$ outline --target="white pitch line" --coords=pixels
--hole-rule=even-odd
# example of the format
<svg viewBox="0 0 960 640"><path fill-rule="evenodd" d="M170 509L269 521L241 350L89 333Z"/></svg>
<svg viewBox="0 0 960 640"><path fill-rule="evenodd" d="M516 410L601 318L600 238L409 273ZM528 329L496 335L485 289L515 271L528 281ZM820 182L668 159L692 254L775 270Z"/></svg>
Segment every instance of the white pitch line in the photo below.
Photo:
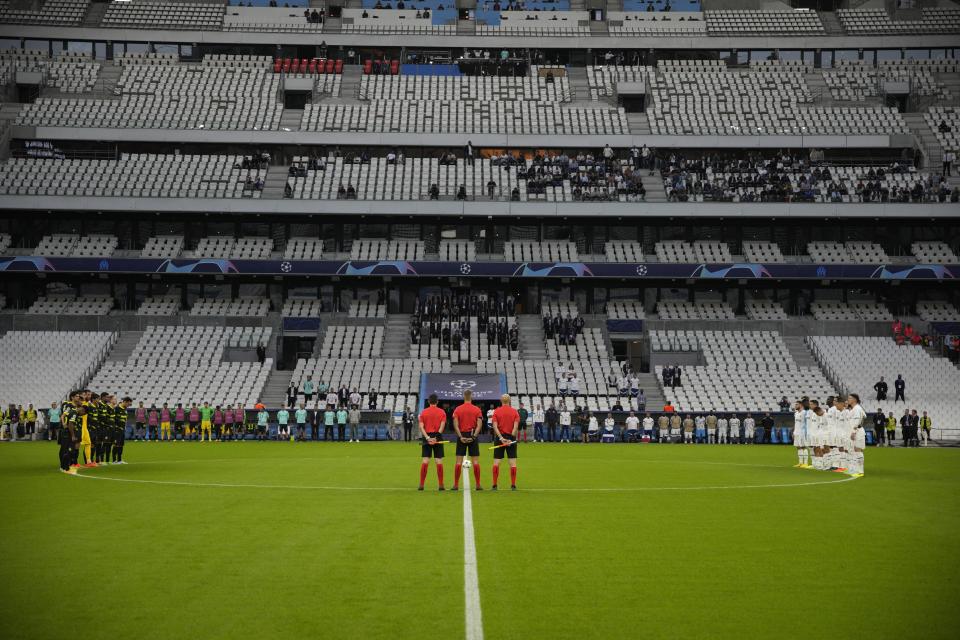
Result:
<svg viewBox="0 0 960 640"><path fill-rule="evenodd" d="M368 487L297 485L269 485L238 483L205 483L181 481L150 480L101 476L79 473L75 476L86 479L143 484L198 487L301 490L336 491L362 492L367 491L400 492L411 491L405 487ZM724 485L702 486L585 488L526 488L523 492L588 493L622 493L668 491L696 491L752 489L787 488L845 483L857 479L852 476L840 479L820 482L784 483L756 485Z"/></svg>
<svg viewBox="0 0 960 640"><path fill-rule="evenodd" d="M467 470L468 476L465 486L463 504L464 550L464 587L465 609L465 630L466 640L483 640L483 629L475 541L475 536L472 509L472 482L469 476L472 472L472 468Z"/></svg>

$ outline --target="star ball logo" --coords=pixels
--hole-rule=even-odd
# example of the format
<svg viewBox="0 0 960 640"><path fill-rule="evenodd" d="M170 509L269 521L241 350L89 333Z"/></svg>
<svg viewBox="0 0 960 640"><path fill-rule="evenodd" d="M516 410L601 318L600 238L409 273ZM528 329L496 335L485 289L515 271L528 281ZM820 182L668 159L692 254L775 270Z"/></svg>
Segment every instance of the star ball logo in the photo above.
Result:
<svg viewBox="0 0 960 640"><path fill-rule="evenodd" d="M449 385L454 388L461 392L467 389L472 389L477 385L476 381L472 380L462 379L459 379L450 381Z"/></svg>
<svg viewBox="0 0 960 640"><path fill-rule="evenodd" d="M640 276L646 276L647 274L647 267L644 265L638 265L635 270L637 275Z"/></svg>
<svg viewBox="0 0 960 640"><path fill-rule="evenodd" d="M471 270L471 267L468 263L464 263L460 265L460 270L461 274L466 275L470 274Z"/></svg>
<svg viewBox="0 0 960 640"><path fill-rule="evenodd" d="M819 266L816 270L816 275L819 277L823 277L827 275L827 271L826 267L822 266Z"/></svg>
<svg viewBox="0 0 960 640"><path fill-rule="evenodd" d="M292 264L286 261L281 263L280 267L282 272L287 273L291 272L292 270Z"/></svg>

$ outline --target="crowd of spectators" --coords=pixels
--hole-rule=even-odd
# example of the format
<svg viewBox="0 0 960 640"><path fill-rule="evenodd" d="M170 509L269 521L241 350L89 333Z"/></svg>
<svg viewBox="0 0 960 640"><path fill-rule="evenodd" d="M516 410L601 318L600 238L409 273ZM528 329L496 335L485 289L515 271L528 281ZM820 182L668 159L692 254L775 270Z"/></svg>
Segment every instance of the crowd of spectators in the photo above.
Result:
<svg viewBox="0 0 960 640"><path fill-rule="evenodd" d="M471 333L470 318L476 318L478 331L486 333L489 343L516 351L519 346L519 332L516 324L506 319L515 315L516 303L514 296L509 294L485 298L475 295L442 294L429 296L422 300L417 296L412 316L410 332L412 344L421 344L426 341L440 338L442 346L458 351L462 340L469 340Z"/></svg>
<svg viewBox="0 0 960 640"><path fill-rule="evenodd" d="M544 314L542 318L542 323L544 334L548 340L554 340L562 345L572 345L576 343L576 339L583 329L585 322L581 316L573 317L569 314L563 315L558 313L556 314Z"/></svg>
<svg viewBox="0 0 960 640"><path fill-rule="evenodd" d="M921 176L911 164L893 161L887 168L866 168L852 190L829 164L822 164L822 157L813 153L807 158L784 152L768 158L755 153L742 157L733 157L722 154L708 154L698 157L688 157L678 151L656 157L655 163L663 176L668 202L686 202L693 196L702 196L704 201L725 202L820 202L824 196L829 202L842 202L848 197L859 202L957 202L960 198L960 189L950 189L944 177L931 175ZM887 187L884 180L890 175L912 175L911 185Z"/></svg>

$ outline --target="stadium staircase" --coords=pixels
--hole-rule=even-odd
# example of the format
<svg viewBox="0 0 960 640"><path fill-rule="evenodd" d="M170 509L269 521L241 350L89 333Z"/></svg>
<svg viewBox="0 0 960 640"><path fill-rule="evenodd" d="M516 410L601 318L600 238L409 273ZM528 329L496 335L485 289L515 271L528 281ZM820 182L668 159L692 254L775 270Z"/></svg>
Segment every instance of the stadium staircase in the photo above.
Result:
<svg viewBox="0 0 960 640"><path fill-rule="evenodd" d="M95 91L102 98L107 98L118 99L114 92L117 85L123 72L123 66L105 63L101 65L96 84Z"/></svg>
<svg viewBox="0 0 960 640"><path fill-rule="evenodd" d="M409 358L411 341L410 334L410 315L406 314L388 314L386 324L384 339L382 349L382 356L385 358Z"/></svg>
<svg viewBox="0 0 960 640"><path fill-rule="evenodd" d="M81 23L83 27L92 28L99 27L106 12L109 5L107 2L90 2L86 13Z"/></svg>
<svg viewBox="0 0 960 640"><path fill-rule="evenodd" d="M344 65L341 80L340 98L347 99L357 100L362 77L361 67L358 65Z"/></svg>
<svg viewBox="0 0 960 640"><path fill-rule="evenodd" d="M106 361L125 362L129 359L142 336L144 332L134 331L124 331L119 334L118 338L107 355Z"/></svg>
<svg viewBox="0 0 960 640"><path fill-rule="evenodd" d="M517 324L519 332L519 353L521 359L541 361L547 360L547 355L541 317L536 314L517 315Z"/></svg>
<svg viewBox="0 0 960 640"><path fill-rule="evenodd" d="M287 167L280 165L271 165L264 180L264 185L261 198L266 199L282 199L284 196L284 188L287 183L288 177L288 171Z"/></svg>
<svg viewBox="0 0 960 640"><path fill-rule="evenodd" d="M800 367L817 367L819 366L812 353L805 341L803 336L783 336L783 340L796 365Z"/></svg>
<svg viewBox="0 0 960 640"><path fill-rule="evenodd" d="M943 151L935 133L927 124L923 113L904 113L903 118L918 142L924 158L924 170L933 173L939 174L942 169L942 157Z"/></svg>
<svg viewBox="0 0 960 640"><path fill-rule="evenodd" d="M472 36L476 34L476 25L475 21L471 20L457 19L457 35L465 35Z"/></svg>
<svg viewBox="0 0 960 640"><path fill-rule="evenodd" d="M667 199L663 184L663 180L656 172L653 176L645 175L642 176L643 185L646 192L645 198L647 202L666 202Z"/></svg>
<svg viewBox="0 0 960 640"><path fill-rule="evenodd" d="M840 36L847 35L835 11L817 11L818 15L826 33L829 36Z"/></svg>
<svg viewBox="0 0 960 640"><path fill-rule="evenodd" d="M286 401L286 390L290 382L291 376L291 371L274 369L270 373L262 390L259 400L269 408L275 408L283 405Z"/></svg>
<svg viewBox="0 0 960 640"><path fill-rule="evenodd" d="M666 403L666 399L661 385L662 381L655 373L636 373L639 383L639 388L643 390L646 400L646 407L652 411L659 411Z"/></svg>
<svg viewBox="0 0 960 640"><path fill-rule="evenodd" d="M284 108L281 117L279 125L281 130L299 131L300 129L302 119L304 110L300 109L290 109Z"/></svg>
<svg viewBox="0 0 960 640"><path fill-rule="evenodd" d="M591 100L591 95L585 67L567 67L567 76L573 102Z"/></svg>
<svg viewBox="0 0 960 640"><path fill-rule="evenodd" d="M630 133L637 135L652 135L648 117L645 113L639 113L633 112L631 113L627 113L627 122Z"/></svg>

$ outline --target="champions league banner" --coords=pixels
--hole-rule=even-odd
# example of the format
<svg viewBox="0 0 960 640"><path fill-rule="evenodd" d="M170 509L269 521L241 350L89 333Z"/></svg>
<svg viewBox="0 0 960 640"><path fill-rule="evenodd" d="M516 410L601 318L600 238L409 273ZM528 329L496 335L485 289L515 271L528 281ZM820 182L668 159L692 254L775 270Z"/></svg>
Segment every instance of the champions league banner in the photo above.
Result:
<svg viewBox="0 0 960 640"><path fill-rule="evenodd" d="M420 400L421 407L425 406L427 397L435 393L440 401L461 401L463 392L468 389L472 392L474 402L499 400L500 396L506 393L506 380L504 374L445 374L425 373L421 375Z"/></svg>

